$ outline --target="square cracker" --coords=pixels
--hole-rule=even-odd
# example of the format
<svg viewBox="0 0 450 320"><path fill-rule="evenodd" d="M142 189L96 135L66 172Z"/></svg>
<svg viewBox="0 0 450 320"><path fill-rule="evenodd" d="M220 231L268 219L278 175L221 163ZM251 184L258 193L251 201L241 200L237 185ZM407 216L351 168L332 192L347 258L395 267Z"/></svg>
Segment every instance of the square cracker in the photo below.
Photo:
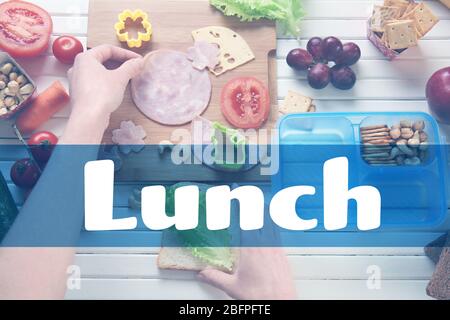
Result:
<svg viewBox="0 0 450 320"><path fill-rule="evenodd" d="M311 98L302 95L293 91L289 91L282 105L280 106L279 111L284 114L301 113L311 112L315 108L312 103L313 102Z"/></svg>
<svg viewBox="0 0 450 320"><path fill-rule="evenodd" d="M370 21L371 26L371 30L377 32L384 32L384 27L387 21L394 20L396 20L400 15L400 10L398 7L382 6L375 5L374 8L373 14Z"/></svg>
<svg viewBox="0 0 450 320"><path fill-rule="evenodd" d="M399 49L403 49L411 47L417 45L417 32L415 26L414 20L406 20L404 21L400 21L392 23L386 25L386 39L389 46L392 50Z"/></svg>
<svg viewBox="0 0 450 320"><path fill-rule="evenodd" d="M406 9L403 14L400 18L401 19L407 19L407 18L411 12L412 12L417 8L419 4L412 2L414 3L410 3Z"/></svg>
<svg viewBox="0 0 450 320"><path fill-rule="evenodd" d="M397 7L399 8L399 15L402 16L405 12L410 4L411 3L407 0L384 0L384 6L388 6Z"/></svg>
<svg viewBox="0 0 450 320"><path fill-rule="evenodd" d="M410 19L414 19L417 29L422 37L431 30L434 26L439 20L433 13L429 7L429 6L421 2L413 11L407 14L406 18Z"/></svg>

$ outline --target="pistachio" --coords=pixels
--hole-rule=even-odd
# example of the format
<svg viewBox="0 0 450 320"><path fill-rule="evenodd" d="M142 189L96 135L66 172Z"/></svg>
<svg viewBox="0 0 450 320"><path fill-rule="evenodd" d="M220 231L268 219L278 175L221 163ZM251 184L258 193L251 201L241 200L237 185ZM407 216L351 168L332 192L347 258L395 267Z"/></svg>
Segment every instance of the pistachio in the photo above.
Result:
<svg viewBox="0 0 450 320"><path fill-rule="evenodd" d="M12 92L8 87L3 90L6 97L7 96L13 97L17 94L13 92Z"/></svg>
<svg viewBox="0 0 450 320"><path fill-rule="evenodd" d="M404 155L401 155L396 157L396 161L398 165L404 165L404 162L406 158Z"/></svg>
<svg viewBox="0 0 450 320"><path fill-rule="evenodd" d="M402 128L401 131L401 137L404 139L409 139L413 137L414 133L414 131L410 128Z"/></svg>
<svg viewBox="0 0 450 320"><path fill-rule="evenodd" d="M396 140L397 138L398 140L401 136L401 130L398 128L393 128L392 130L391 128L390 135L391 137Z"/></svg>
<svg viewBox="0 0 450 320"><path fill-rule="evenodd" d="M391 151L390 155L390 159L394 159L399 156L403 154L402 153L398 147L394 147Z"/></svg>
<svg viewBox="0 0 450 320"><path fill-rule="evenodd" d="M13 65L11 63L7 63L5 64L0 68L0 72L5 75L9 75L11 72L13 68Z"/></svg>
<svg viewBox="0 0 450 320"><path fill-rule="evenodd" d="M11 97L7 97L4 99L4 103L7 108L11 107L16 104L16 102L15 98Z"/></svg>
<svg viewBox="0 0 450 320"><path fill-rule="evenodd" d="M8 83L8 88L11 93L16 94L19 92L20 87L18 82L13 80Z"/></svg>
<svg viewBox="0 0 450 320"><path fill-rule="evenodd" d="M9 79L10 81L14 81L18 78L18 74L15 72L11 72L9 75Z"/></svg>
<svg viewBox="0 0 450 320"><path fill-rule="evenodd" d="M0 81L4 82L5 84L8 83L9 79L10 78L5 75L0 73Z"/></svg>
<svg viewBox="0 0 450 320"><path fill-rule="evenodd" d="M420 135L419 131L416 131L411 139L408 140L408 145L411 147L418 147L420 143Z"/></svg>
<svg viewBox="0 0 450 320"><path fill-rule="evenodd" d="M428 136L426 132L422 131L423 132L420 132L419 136L420 142L424 142L428 141Z"/></svg>
<svg viewBox="0 0 450 320"><path fill-rule="evenodd" d="M6 87L6 83L5 82L0 80L0 90L2 90Z"/></svg>
<svg viewBox="0 0 450 320"><path fill-rule="evenodd" d="M21 87L19 91L21 95L27 95L32 93L34 89L34 86L31 84L27 84L22 87Z"/></svg>
<svg viewBox="0 0 450 320"><path fill-rule="evenodd" d="M412 156L414 155L414 151L407 146L407 141L405 140L400 140L397 142L397 146L399 150L403 153L408 156Z"/></svg>
<svg viewBox="0 0 450 320"><path fill-rule="evenodd" d="M392 130L397 129L401 129L401 126L399 124L395 124L391 126L391 128Z"/></svg>
<svg viewBox="0 0 450 320"><path fill-rule="evenodd" d="M411 121L407 120L404 120L400 121L400 127L403 128L412 128L412 124Z"/></svg>
<svg viewBox="0 0 450 320"><path fill-rule="evenodd" d="M16 80L19 85L22 86L28 83L28 82L27 78L23 75L19 75Z"/></svg>
<svg viewBox="0 0 450 320"><path fill-rule="evenodd" d="M0 99L0 109L1 109L6 107L3 100L4 99Z"/></svg>
<svg viewBox="0 0 450 320"><path fill-rule="evenodd" d="M19 105L15 104L9 108L9 111L14 111L18 106Z"/></svg>
<svg viewBox="0 0 450 320"><path fill-rule="evenodd" d="M414 122L413 126L413 130L416 131L423 131L425 127L425 122L423 120L419 120L415 122Z"/></svg>
<svg viewBox="0 0 450 320"><path fill-rule="evenodd" d="M405 159L404 164L407 165L419 165L421 164L421 160L417 157L411 157L413 158L409 158Z"/></svg>
<svg viewBox="0 0 450 320"><path fill-rule="evenodd" d="M8 110L5 108L0 108L0 116L2 116L8 113Z"/></svg>
<svg viewBox="0 0 450 320"><path fill-rule="evenodd" d="M5 96L6 98L5 89L1 90L0 91L0 100L4 100Z"/></svg>

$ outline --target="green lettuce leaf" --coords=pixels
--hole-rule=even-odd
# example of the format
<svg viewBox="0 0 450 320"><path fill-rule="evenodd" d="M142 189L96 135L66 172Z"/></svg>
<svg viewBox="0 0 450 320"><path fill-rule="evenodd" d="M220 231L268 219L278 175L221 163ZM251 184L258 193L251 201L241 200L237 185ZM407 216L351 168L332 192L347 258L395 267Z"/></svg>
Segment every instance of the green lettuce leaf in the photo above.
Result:
<svg viewBox="0 0 450 320"><path fill-rule="evenodd" d="M299 25L304 13L301 4L301 0L210 0L210 4L218 9L228 16L237 16L242 21L251 21L264 18L272 20L278 21L282 33L286 35L298 36L300 30Z"/></svg>
<svg viewBox="0 0 450 320"><path fill-rule="evenodd" d="M186 248L190 249L193 256L210 265L215 267L224 268L227 270L232 271L234 263L234 254L230 247L231 241L231 236L228 230L211 231L207 229L206 220L206 191L209 186L199 184L200 193L199 198L199 222L198 227L192 230L184 231L177 231L174 227L170 232L176 232ZM179 183L166 189L166 211L169 216L175 215L175 190L180 187L191 184L183 183Z"/></svg>

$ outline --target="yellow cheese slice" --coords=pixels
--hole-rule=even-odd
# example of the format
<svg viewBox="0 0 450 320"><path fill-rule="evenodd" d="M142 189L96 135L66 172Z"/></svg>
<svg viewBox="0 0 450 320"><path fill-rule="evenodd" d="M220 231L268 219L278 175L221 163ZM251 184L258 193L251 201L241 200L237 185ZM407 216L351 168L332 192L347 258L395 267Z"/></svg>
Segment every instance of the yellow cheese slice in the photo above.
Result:
<svg viewBox="0 0 450 320"><path fill-rule="evenodd" d="M255 59L255 56L248 44L239 34L228 28L217 26L211 26L192 31L193 40L197 41L204 41L218 45L220 49L220 63L210 70L214 74L218 76L226 72L234 69Z"/></svg>

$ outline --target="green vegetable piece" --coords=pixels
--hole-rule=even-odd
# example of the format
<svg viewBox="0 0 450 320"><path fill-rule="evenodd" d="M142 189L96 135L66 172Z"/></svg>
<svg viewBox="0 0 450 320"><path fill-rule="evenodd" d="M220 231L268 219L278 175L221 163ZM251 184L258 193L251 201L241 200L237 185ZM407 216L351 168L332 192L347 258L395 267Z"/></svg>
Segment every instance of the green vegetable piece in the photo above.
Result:
<svg viewBox="0 0 450 320"><path fill-rule="evenodd" d="M210 265L215 267L224 268L231 272L234 264L234 255L233 251L230 247L231 241L231 235L229 230L211 231L207 229L206 220L206 191L210 186L202 184L197 184L200 190L199 201L199 223L196 229L185 231L177 231L174 227L170 232L176 232L183 243L191 252L193 256ZM166 211L168 216L173 216L175 213L175 191L177 188L192 184L186 183L179 183L166 189Z"/></svg>
<svg viewBox="0 0 450 320"><path fill-rule="evenodd" d="M264 18L277 21L283 35L299 36L300 28L299 26L304 14L301 3L301 0L210 0L210 4L212 5L222 12L227 16L237 16L242 21L252 21Z"/></svg>
<svg viewBox="0 0 450 320"><path fill-rule="evenodd" d="M238 170L242 168L246 161L246 146L245 137L240 134L238 130L231 129L217 122L212 125L213 131L213 135L211 139L214 147L215 164L229 170ZM228 162L228 156L235 158Z"/></svg>

